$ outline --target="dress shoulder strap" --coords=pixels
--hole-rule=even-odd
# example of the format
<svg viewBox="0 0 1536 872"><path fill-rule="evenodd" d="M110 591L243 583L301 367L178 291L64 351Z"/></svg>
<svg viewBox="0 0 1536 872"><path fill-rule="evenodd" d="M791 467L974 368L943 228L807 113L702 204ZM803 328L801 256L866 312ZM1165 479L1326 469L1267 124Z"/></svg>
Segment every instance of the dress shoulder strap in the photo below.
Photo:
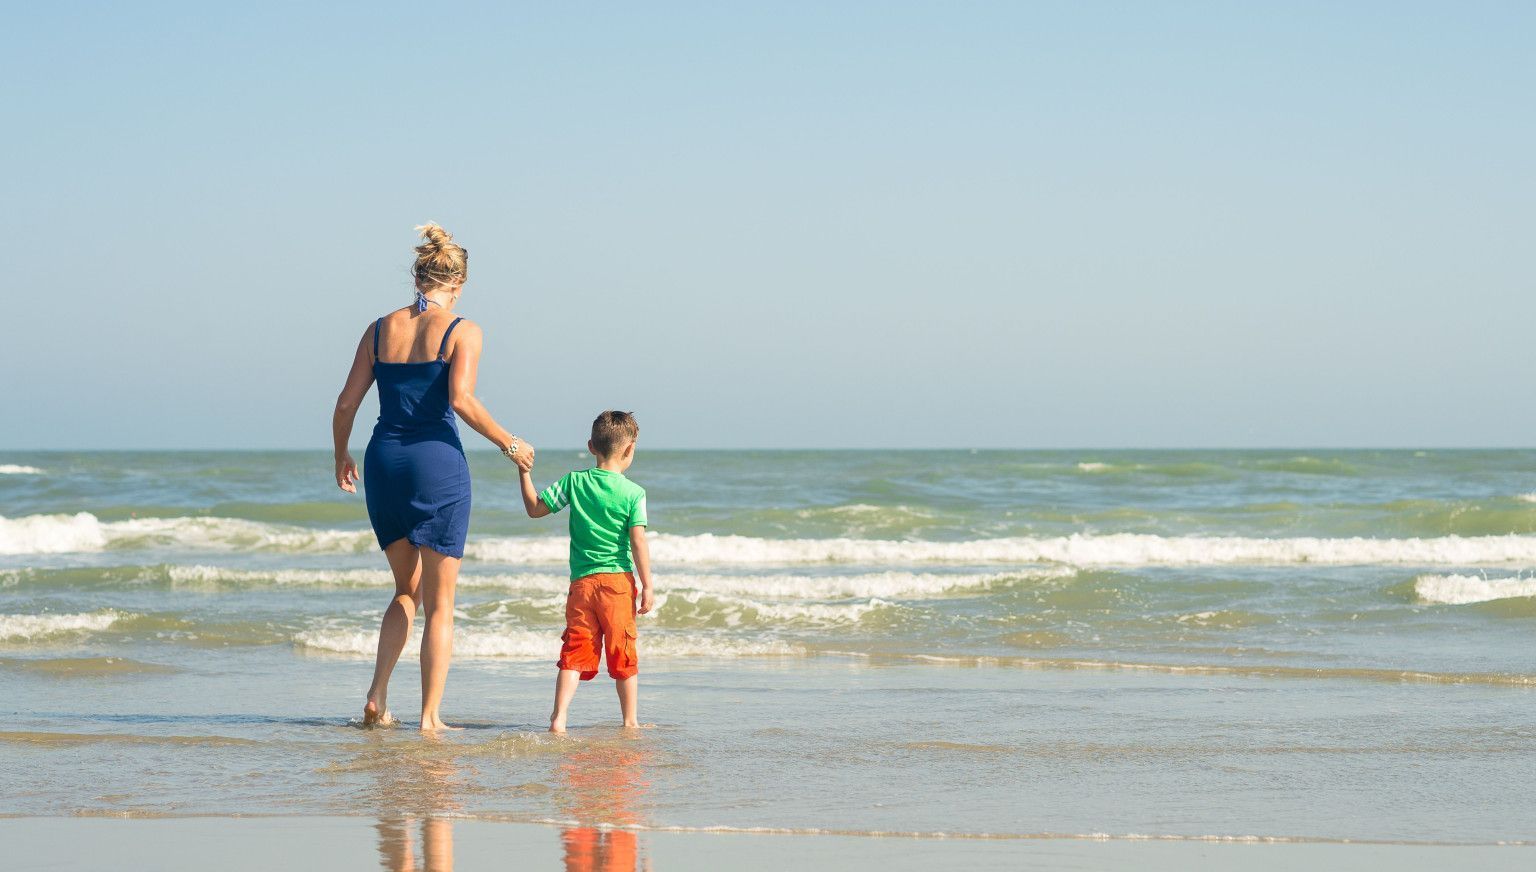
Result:
<svg viewBox="0 0 1536 872"><path fill-rule="evenodd" d="M454 319L447 329L442 339L437 357L443 360L446 351L450 336L459 323L464 319L460 317Z"/></svg>
<svg viewBox="0 0 1536 872"><path fill-rule="evenodd" d="M375 320L373 335L373 362L377 363L379 356L379 345L380 327L382 318Z"/></svg>

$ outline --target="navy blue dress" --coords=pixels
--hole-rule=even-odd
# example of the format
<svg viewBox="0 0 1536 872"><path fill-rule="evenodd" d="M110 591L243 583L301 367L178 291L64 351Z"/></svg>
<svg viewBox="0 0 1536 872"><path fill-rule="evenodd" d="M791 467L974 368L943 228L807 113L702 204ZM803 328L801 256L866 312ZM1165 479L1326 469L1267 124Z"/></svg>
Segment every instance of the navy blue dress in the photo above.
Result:
<svg viewBox="0 0 1536 872"><path fill-rule="evenodd" d="M450 335L462 318L456 318L445 332L436 359L417 363L386 363L378 360L380 321L375 321L373 370L378 387L380 415L364 457L363 481L370 520L381 549L401 539L457 559L463 557L471 508L470 477L449 395L450 367L444 356Z"/></svg>

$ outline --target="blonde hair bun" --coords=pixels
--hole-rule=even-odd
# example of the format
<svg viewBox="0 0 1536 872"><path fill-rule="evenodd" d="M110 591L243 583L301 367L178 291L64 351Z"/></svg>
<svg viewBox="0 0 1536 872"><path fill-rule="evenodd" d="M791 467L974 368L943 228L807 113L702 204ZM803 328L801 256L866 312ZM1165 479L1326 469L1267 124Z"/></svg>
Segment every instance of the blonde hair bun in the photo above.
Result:
<svg viewBox="0 0 1536 872"><path fill-rule="evenodd" d="M419 254L427 254L429 249L434 251L452 243L453 239L451 234L439 224L430 221L415 228L427 242L416 249Z"/></svg>
<svg viewBox="0 0 1536 872"><path fill-rule="evenodd" d="M411 272L418 284L428 290L439 286L461 284L467 277L467 251L453 241L452 235L440 225L434 222L428 222L415 228L420 234L424 242L414 248L417 256Z"/></svg>

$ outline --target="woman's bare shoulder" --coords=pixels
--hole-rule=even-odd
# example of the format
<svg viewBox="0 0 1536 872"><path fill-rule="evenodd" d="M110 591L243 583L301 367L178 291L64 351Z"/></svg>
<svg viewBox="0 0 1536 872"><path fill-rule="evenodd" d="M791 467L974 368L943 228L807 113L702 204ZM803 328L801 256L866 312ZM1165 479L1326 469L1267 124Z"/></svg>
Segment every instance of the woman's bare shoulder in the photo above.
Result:
<svg viewBox="0 0 1536 872"><path fill-rule="evenodd" d="M483 335L482 329L476 322L464 317L456 326L453 338L455 342L466 340L478 344L482 341Z"/></svg>

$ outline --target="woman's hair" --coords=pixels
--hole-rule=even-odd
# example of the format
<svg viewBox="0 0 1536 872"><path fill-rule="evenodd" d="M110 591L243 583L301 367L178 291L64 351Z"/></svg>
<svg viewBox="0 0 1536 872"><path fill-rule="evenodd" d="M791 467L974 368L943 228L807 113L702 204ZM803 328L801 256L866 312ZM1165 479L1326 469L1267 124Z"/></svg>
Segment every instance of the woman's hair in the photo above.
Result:
<svg viewBox="0 0 1536 872"><path fill-rule="evenodd" d="M420 289L428 291L445 286L457 286L467 279L467 251L453 241L452 236L441 226L432 222L416 227L425 241L415 248L417 255L412 268L413 277Z"/></svg>

